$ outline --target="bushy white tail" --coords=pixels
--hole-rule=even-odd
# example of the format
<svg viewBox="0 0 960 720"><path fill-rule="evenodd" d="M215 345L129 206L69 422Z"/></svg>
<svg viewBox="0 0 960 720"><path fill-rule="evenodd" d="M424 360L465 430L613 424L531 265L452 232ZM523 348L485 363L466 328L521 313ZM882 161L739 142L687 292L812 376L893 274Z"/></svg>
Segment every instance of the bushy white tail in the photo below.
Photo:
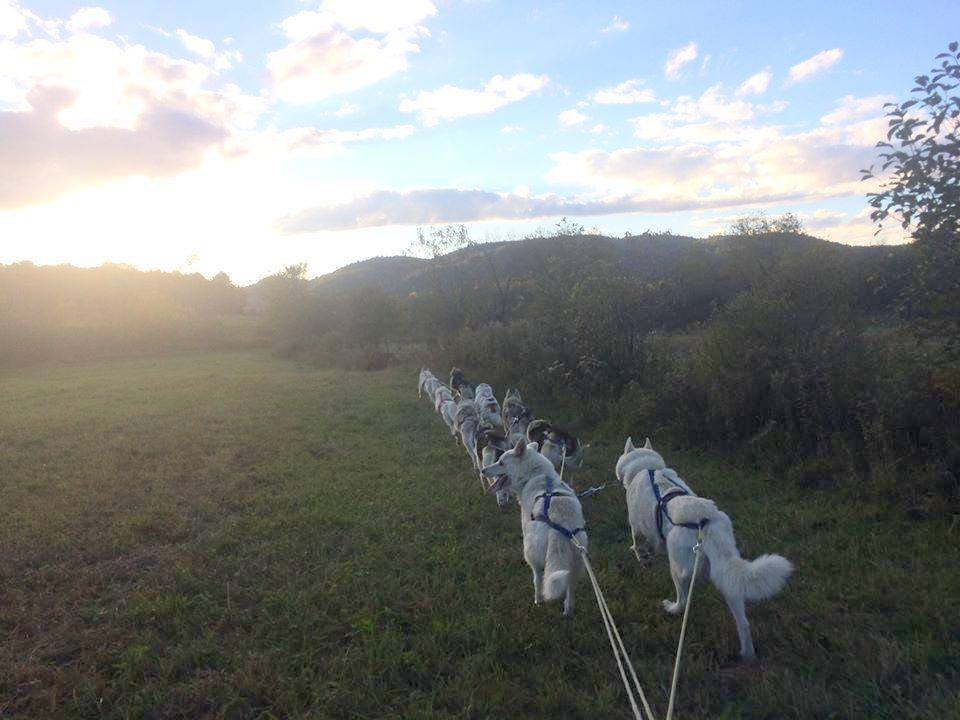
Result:
<svg viewBox="0 0 960 720"><path fill-rule="evenodd" d="M671 501L669 508L671 519L677 523L698 523L705 518L709 521L704 530L703 549L710 562L711 580L726 597L735 597L747 600L762 600L773 596L782 589L793 570L792 564L780 555L764 554L751 561L743 559L737 549L730 518L716 507L712 500L691 496L687 496Z"/></svg>

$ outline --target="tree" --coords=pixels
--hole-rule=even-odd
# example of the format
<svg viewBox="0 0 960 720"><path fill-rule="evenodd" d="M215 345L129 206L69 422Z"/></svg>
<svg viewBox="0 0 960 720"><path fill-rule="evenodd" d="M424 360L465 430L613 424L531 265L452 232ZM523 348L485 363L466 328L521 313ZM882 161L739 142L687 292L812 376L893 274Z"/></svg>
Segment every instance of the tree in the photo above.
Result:
<svg viewBox="0 0 960 720"><path fill-rule="evenodd" d="M879 192L867 194L872 208L871 218L881 227L890 216L898 217L903 228L912 230L917 262L913 277L902 298L902 306L909 315L960 323L960 133L960 52L956 41L949 44L949 51L938 55L940 66L932 69L930 75L916 76L913 98L898 105L889 103L887 141L878 142L882 164L880 171L888 174ZM874 167L863 171L864 179L874 178Z"/></svg>
<svg viewBox="0 0 960 720"><path fill-rule="evenodd" d="M426 234L419 226L416 231L417 238L412 245L412 253L426 253L430 258L435 259L460 249L476 245L475 241L471 238L465 225L462 224L458 226L449 225L438 228L431 226Z"/></svg>
<svg viewBox="0 0 960 720"><path fill-rule="evenodd" d="M887 141L878 142L877 147L886 149L879 154L882 162L880 172L889 173L888 179L880 185L881 191L867 194L873 209L871 217L879 226L892 215L899 217L902 227L913 230L915 235L930 235L944 232L955 235L960 229L960 137L958 131L960 112L960 55L957 41L949 44L949 51L938 55L941 65L932 69L930 75L920 75L915 78L916 86L910 91L915 97L900 104L889 103ZM862 171L864 180L876 178L872 167Z"/></svg>
<svg viewBox="0 0 960 720"><path fill-rule="evenodd" d="M585 231L583 225L572 221L568 221L566 217L562 217L560 221L555 224L555 234L559 237L570 237L583 235Z"/></svg>
<svg viewBox="0 0 960 720"><path fill-rule="evenodd" d="M747 236L762 235L772 233L783 233L802 234L804 230L802 223L793 213L787 213L777 218L769 218L762 212L740 217L728 229L728 235Z"/></svg>

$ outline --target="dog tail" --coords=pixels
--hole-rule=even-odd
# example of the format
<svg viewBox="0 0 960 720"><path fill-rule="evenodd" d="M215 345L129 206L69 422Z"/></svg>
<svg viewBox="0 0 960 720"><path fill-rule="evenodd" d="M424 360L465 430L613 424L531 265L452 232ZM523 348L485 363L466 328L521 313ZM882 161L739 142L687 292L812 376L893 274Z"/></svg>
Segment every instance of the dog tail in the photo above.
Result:
<svg viewBox="0 0 960 720"><path fill-rule="evenodd" d="M784 557L774 554L764 554L751 561L742 558L736 546L732 523L729 517L717 508L713 501L693 496L684 496L671 502L669 508L671 520L676 523L698 523L705 519L708 521L703 533L703 548L710 562L710 576L712 581L726 597L741 597L746 600L762 600L773 596L780 591L793 571L793 565Z"/></svg>
<svg viewBox="0 0 960 720"><path fill-rule="evenodd" d="M546 562L544 573L544 586L543 591L545 600L549 601L563 597L566 593L570 584L576 582L582 561L578 552L570 541L557 532L551 531L548 543Z"/></svg>

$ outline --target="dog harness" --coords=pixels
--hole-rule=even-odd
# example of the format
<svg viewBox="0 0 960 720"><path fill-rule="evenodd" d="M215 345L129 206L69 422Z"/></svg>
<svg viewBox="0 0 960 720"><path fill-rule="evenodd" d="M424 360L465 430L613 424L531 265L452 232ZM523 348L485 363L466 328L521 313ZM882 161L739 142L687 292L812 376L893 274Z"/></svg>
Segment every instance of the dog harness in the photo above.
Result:
<svg viewBox="0 0 960 720"><path fill-rule="evenodd" d="M699 523L676 523L670 518L667 508L668 503L678 497L691 494L665 475L663 477L675 487L662 495L655 479L655 472L652 468L647 470L650 484L657 502L655 511L656 527L661 540L665 541L665 536L663 528L664 518L670 521L672 525L694 530L698 530L707 525L709 519L704 519Z"/></svg>
<svg viewBox="0 0 960 720"><path fill-rule="evenodd" d="M535 498L534 505L538 500L543 499L543 506L540 515L531 512L530 520L534 521L543 522L556 531L565 536L568 540L572 540L577 533L586 531L585 527L581 527L570 530L550 520L549 513L551 501L553 496L574 497L563 491L553 492L553 482L552 478L548 477L547 487L545 492L539 495Z"/></svg>

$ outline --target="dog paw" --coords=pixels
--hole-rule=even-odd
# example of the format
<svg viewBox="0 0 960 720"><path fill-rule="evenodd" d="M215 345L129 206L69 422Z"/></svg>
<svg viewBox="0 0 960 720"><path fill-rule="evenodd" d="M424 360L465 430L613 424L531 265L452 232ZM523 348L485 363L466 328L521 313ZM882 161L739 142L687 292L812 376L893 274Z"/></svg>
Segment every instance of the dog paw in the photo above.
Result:
<svg viewBox="0 0 960 720"><path fill-rule="evenodd" d="M679 614L682 609L682 607L680 603L665 599L662 603L663 608L668 614L675 615Z"/></svg>

